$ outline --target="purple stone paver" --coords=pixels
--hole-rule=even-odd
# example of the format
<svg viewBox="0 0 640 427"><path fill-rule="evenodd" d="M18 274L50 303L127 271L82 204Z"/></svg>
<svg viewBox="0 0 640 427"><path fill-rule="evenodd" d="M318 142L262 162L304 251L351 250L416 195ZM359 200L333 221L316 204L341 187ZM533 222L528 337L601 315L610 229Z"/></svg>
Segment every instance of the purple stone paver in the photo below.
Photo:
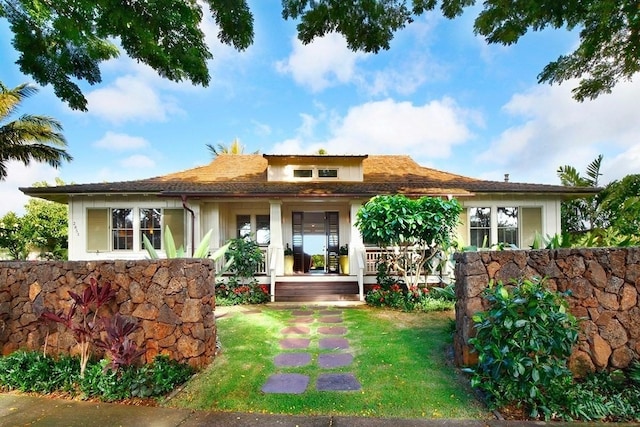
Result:
<svg viewBox="0 0 640 427"><path fill-rule="evenodd" d="M309 382L309 376L300 374L275 374L270 376L265 384L263 385L262 390L265 393L279 393L302 394L306 389Z"/></svg>
<svg viewBox="0 0 640 427"><path fill-rule="evenodd" d="M324 338L319 340L319 349L349 349L349 344L347 339L341 338Z"/></svg>
<svg viewBox="0 0 640 427"><path fill-rule="evenodd" d="M302 338L287 338L280 340L280 344L281 348L286 349L297 349L308 348L310 343L310 339Z"/></svg>
<svg viewBox="0 0 640 427"><path fill-rule="evenodd" d="M325 317L320 317L319 320L320 323L342 323L343 321L341 317L337 316L323 316Z"/></svg>
<svg viewBox="0 0 640 427"><path fill-rule="evenodd" d="M328 335L342 335L346 334L348 328L344 327L318 327L318 332L319 334Z"/></svg>
<svg viewBox="0 0 640 427"><path fill-rule="evenodd" d="M278 367L295 367L304 366L308 365L311 361L311 353L282 353L275 356L275 365Z"/></svg>
<svg viewBox="0 0 640 427"><path fill-rule="evenodd" d="M318 364L321 368L328 369L346 366L351 364L353 361L353 355L349 353L327 353L325 354L319 354L318 359Z"/></svg>
<svg viewBox="0 0 640 427"><path fill-rule="evenodd" d="M293 316L308 316L313 315L313 311L311 310L293 310L292 313Z"/></svg>
<svg viewBox="0 0 640 427"><path fill-rule="evenodd" d="M297 317L291 320L294 323L312 323L314 322L314 318L312 317Z"/></svg>
<svg viewBox="0 0 640 427"><path fill-rule="evenodd" d="M310 332L310 328L306 326L290 326L281 330L281 334L285 335L292 334L309 334Z"/></svg>
<svg viewBox="0 0 640 427"><path fill-rule="evenodd" d="M356 391L361 389L361 385L352 373L346 373L344 374L322 374L317 378L316 389L319 391Z"/></svg>
<svg viewBox="0 0 640 427"><path fill-rule="evenodd" d="M334 315L338 316L342 314L342 312L335 310L322 310L318 312L321 315Z"/></svg>

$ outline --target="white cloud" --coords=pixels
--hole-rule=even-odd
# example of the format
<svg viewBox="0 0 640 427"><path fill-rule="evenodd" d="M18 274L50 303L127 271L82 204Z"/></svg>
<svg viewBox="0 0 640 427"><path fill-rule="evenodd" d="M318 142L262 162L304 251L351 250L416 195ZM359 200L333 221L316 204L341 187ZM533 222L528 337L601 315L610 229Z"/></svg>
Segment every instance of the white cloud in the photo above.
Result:
<svg viewBox="0 0 640 427"><path fill-rule="evenodd" d="M135 169L151 168L155 167L156 164L154 160L153 160L147 156L143 155L132 155L120 161L120 165L126 168L137 168Z"/></svg>
<svg viewBox="0 0 640 427"><path fill-rule="evenodd" d="M150 146L149 142L144 138L131 136L126 134L109 131L99 140L92 144L98 148L115 151L132 151L147 148Z"/></svg>
<svg viewBox="0 0 640 427"><path fill-rule="evenodd" d="M559 86L537 86L527 92L514 95L502 110L513 119L520 120L519 124L508 127L477 159L478 163L500 167L491 174L497 179L508 171L515 180L559 184L555 170L562 165L573 165L581 172L599 153L604 155L603 165L604 181L620 178L627 173L640 170L640 157L636 146L640 135L640 123L637 119L637 101L640 97L640 82L620 82L612 94L602 95L595 100L580 103L571 98L571 90L578 82L571 81Z"/></svg>
<svg viewBox="0 0 640 427"><path fill-rule="evenodd" d="M356 70L356 62L368 54L352 52L348 48L346 42L340 34L331 33L323 37L319 38L304 46L297 38L293 38L293 52L287 59L276 62L276 69L283 74L291 74L297 83L308 88L315 93L335 85L348 83L357 79Z"/></svg>
<svg viewBox="0 0 640 427"><path fill-rule="evenodd" d="M470 124L481 125L482 120L476 112L458 107L452 99L445 98L418 106L405 102L399 102L389 99L382 101L367 103L351 108L343 118L323 118L328 124L330 136L326 138L314 137L319 125L317 117L302 115L303 122L298 131L298 136L280 143L274 147L274 152L309 153L323 147L331 154L396 154L407 153L419 161L450 156L452 147L466 142L472 138L473 134L470 129Z"/></svg>
<svg viewBox="0 0 640 427"><path fill-rule="evenodd" d="M165 121L170 115L183 113L174 101L167 97L161 97L156 90L146 81L138 76L129 75L118 78L112 85L91 91L87 95L89 115L97 116L112 123L122 123L130 121L142 122L153 121Z"/></svg>
<svg viewBox="0 0 640 427"><path fill-rule="evenodd" d="M20 215L24 214L24 205L29 201L29 196L27 196L18 189L20 187L30 187L35 183L41 181L46 181L52 185L55 183L55 178L59 176L59 171L47 165L39 163L33 163L29 166L25 166L22 162L10 161L6 163L8 174L6 180L0 182L0 199L2 202L0 205L0 216L4 216L8 211L13 211Z"/></svg>

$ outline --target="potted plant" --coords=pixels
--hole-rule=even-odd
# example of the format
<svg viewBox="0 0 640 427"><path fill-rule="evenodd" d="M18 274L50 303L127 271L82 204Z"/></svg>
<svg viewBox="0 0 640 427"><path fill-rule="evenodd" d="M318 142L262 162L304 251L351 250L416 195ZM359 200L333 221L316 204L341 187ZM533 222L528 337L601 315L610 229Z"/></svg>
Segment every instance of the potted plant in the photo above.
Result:
<svg viewBox="0 0 640 427"><path fill-rule="evenodd" d="M345 244L339 248L339 262L341 273L344 275L349 275L349 259L348 255L349 253L348 244Z"/></svg>
<svg viewBox="0 0 640 427"><path fill-rule="evenodd" d="M285 275L292 275L293 273L294 262L293 251L290 247L288 243L287 243L285 248L284 251L284 271Z"/></svg>

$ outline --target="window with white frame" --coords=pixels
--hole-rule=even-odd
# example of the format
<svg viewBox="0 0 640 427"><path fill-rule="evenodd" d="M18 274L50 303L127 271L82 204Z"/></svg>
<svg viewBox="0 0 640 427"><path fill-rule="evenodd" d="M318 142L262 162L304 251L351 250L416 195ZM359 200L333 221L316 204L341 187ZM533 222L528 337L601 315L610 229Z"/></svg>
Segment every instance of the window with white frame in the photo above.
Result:
<svg viewBox="0 0 640 427"><path fill-rule="evenodd" d="M489 246L491 243L491 208L487 207L473 207L469 209L470 239L470 245L478 247Z"/></svg>
<svg viewBox="0 0 640 427"><path fill-rule="evenodd" d="M251 234L251 215L236 215L236 231L237 229L236 238L250 238Z"/></svg>
<svg viewBox="0 0 640 427"><path fill-rule="evenodd" d="M111 213L112 245L112 250L133 250L133 238L134 234L133 225L133 209L124 209L112 209Z"/></svg>
<svg viewBox="0 0 640 427"><path fill-rule="evenodd" d="M159 208L144 208L136 209L132 207L120 208L91 208L87 210L87 252L131 251L135 249L143 250L143 235L147 236L152 243L155 249L163 249L163 232L165 225L170 227L176 246L184 246L185 229L183 209Z"/></svg>
<svg viewBox="0 0 640 427"><path fill-rule="evenodd" d="M254 239L260 245L268 245L270 242L270 219L269 215L257 215L244 214L240 215L236 215L236 237L241 238L249 238Z"/></svg>
<svg viewBox="0 0 640 427"><path fill-rule="evenodd" d="M497 207L497 222L498 242L512 244L517 246L519 245L518 234L518 207Z"/></svg>

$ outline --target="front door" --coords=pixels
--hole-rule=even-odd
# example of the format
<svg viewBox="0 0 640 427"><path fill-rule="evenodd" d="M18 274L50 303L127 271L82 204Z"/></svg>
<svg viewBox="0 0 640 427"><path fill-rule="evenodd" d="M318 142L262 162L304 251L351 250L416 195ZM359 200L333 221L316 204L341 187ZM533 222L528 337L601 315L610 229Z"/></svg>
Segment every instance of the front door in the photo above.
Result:
<svg viewBox="0 0 640 427"><path fill-rule="evenodd" d="M294 254L294 271L302 273L338 273L339 226L339 212L292 212L292 247Z"/></svg>

